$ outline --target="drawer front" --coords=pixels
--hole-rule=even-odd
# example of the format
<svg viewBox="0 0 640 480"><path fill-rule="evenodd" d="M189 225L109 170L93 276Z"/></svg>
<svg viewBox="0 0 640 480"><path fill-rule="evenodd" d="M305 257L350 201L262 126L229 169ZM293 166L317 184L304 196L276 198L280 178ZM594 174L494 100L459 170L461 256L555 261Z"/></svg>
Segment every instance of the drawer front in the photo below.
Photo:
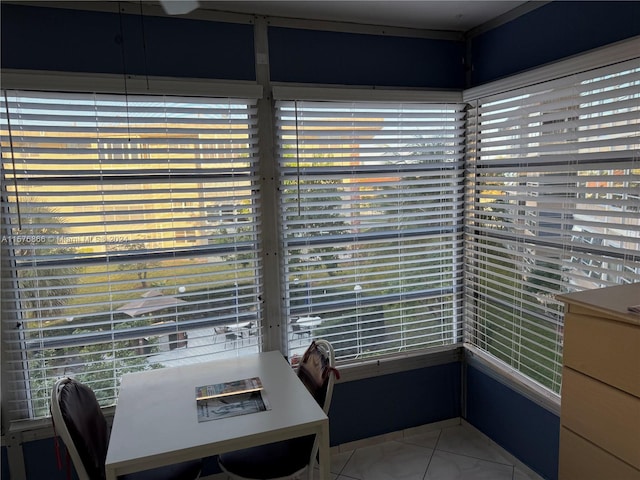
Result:
<svg viewBox="0 0 640 480"><path fill-rule="evenodd" d="M561 414L562 425L633 466L640 469L640 399L577 372L569 368L564 368L563 375Z"/></svg>
<svg viewBox="0 0 640 480"><path fill-rule="evenodd" d="M563 363L573 369L584 373L640 398L640 327L635 325L597 318L592 316L574 313L570 311L565 317Z"/></svg>
<svg viewBox="0 0 640 480"><path fill-rule="evenodd" d="M625 463L565 428L561 427L560 435L559 480L640 480L640 471Z"/></svg>

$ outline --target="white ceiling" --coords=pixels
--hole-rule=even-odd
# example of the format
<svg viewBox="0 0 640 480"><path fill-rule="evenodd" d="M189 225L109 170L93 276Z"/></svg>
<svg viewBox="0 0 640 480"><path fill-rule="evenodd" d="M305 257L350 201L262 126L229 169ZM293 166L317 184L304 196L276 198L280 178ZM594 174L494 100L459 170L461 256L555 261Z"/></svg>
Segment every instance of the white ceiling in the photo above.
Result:
<svg viewBox="0 0 640 480"><path fill-rule="evenodd" d="M466 32L529 2L525 1L497 0L488 1L480 0L463 1L459 0L432 1L428 0L376 0L372 1L350 0L337 1L331 0L246 1L242 0L213 1L201 0L200 7L206 9L280 17L347 22L372 25Z"/></svg>

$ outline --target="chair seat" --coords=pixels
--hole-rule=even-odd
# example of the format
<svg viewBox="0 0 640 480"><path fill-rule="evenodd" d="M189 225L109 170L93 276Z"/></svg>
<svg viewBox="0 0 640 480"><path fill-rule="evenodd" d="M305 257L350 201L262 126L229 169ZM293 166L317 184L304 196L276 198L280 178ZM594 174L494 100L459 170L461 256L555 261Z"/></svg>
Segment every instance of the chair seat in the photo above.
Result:
<svg viewBox="0 0 640 480"><path fill-rule="evenodd" d="M223 470L230 472L237 476L254 479L260 479L264 480L285 477L301 470L308 465L315 438L314 434L313 435L292 439L226 453L219 456L219 464Z"/></svg>
<svg viewBox="0 0 640 480"><path fill-rule="evenodd" d="M199 459L195 461L190 461L158 468L121 476L118 477L119 480L193 480L199 477L202 463Z"/></svg>

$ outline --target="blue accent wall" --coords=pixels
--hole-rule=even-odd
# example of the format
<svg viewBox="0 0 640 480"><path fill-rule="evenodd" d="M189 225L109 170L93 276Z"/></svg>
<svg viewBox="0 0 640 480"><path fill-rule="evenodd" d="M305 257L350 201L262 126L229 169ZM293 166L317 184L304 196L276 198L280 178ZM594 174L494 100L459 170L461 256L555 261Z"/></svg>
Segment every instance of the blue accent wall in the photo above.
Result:
<svg viewBox="0 0 640 480"><path fill-rule="evenodd" d="M558 470L560 421L559 417L473 366L469 365L467 369L466 420L520 460L546 479L557 480Z"/></svg>
<svg viewBox="0 0 640 480"><path fill-rule="evenodd" d="M452 89L456 90L481 84L640 34L640 1L553 1L504 24L463 41L324 31L279 27L268 27L271 79L278 82ZM1 3L1 60L3 68L122 74L147 75L255 81L254 25L246 24L124 14ZM471 68L469 85L465 85L465 68L463 60L467 51L469 55L466 61Z"/></svg>
<svg viewBox="0 0 640 480"><path fill-rule="evenodd" d="M4 480L10 480L10 476L8 460L8 456L7 447L2 446L0 451L2 452L0 456L1 460L0 465L0 477Z"/></svg>
<svg viewBox="0 0 640 480"><path fill-rule="evenodd" d="M6 4L2 4L1 48L3 68L99 73L147 75L255 81L255 63L253 25L136 15ZM288 82L460 89L464 87L464 41L385 36L270 27L269 34L271 80Z"/></svg>
<svg viewBox="0 0 640 480"><path fill-rule="evenodd" d="M625 39L640 35L640 1L553 1L509 22L470 39L471 86L475 86L570 56Z"/></svg>
<svg viewBox="0 0 640 480"><path fill-rule="evenodd" d="M461 364L456 362L440 365L374 377L361 380L336 384L329 414L330 424L331 446L374 436L461 416Z"/></svg>
<svg viewBox="0 0 640 480"><path fill-rule="evenodd" d="M420 87L451 89L462 89L464 85L464 61L465 45L463 41L443 40L308 30L278 27L270 27L269 32L269 49L271 73L271 80L281 82L320 83L331 84Z"/></svg>
<svg viewBox="0 0 640 480"><path fill-rule="evenodd" d="M176 21L170 18L156 17L146 17L144 28L146 39L147 62L149 71L156 75L165 76L249 80L254 81L256 77L255 72L253 25L247 25L217 22L186 20ZM139 23L139 17L128 16L132 22Z"/></svg>
<svg viewBox="0 0 640 480"><path fill-rule="evenodd" d="M145 16L88 11L1 4L1 53L2 68L68 71L79 72L146 75L244 80L255 80L255 67L252 25Z"/></svg>
<svg viewBox="0 0 640 480"><path fill-rule="evenodd" d="M67 480L67 467L65 451L62 441L60 444L61 468L59 470L55 444L53 437L28 442L22 444L25 466L27 480L38 480L42 479L53 480ZM69 467L72 473L72 479L77 480L77 476L70 459Z"/></svg>

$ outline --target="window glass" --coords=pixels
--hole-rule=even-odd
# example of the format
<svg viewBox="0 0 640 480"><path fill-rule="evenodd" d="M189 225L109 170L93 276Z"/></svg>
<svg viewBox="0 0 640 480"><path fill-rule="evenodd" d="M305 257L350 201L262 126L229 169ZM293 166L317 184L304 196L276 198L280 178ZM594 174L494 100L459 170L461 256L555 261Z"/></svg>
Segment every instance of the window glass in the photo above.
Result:
<svg viewBox="0 0 640 480"><path fill-rule="evenodd" d="M640 70L633 61L481 99L470 108L468 133L468 191L466 212L467 234L465 258L468 275L465 284L467 341L556 393L560 393L563 337L563 305L554 298L557 294L640 281L640 159L638 147L640 140Z"/></svg>
<svg viewBox="0 0 640 480"><path fill-rule="evenodd" d="M461 105L313 102L280 101L277 106L277 127L281 201L280 208L284 254L283 286L285 290L289 352L300 352L312 337L320 336L332 342L339 360L346 361L457 343L461 336L459 320L462 279L462 216L464 135L464 112Z"/></svg>
<svg viewBox="0 0 640 480"><path fill-rule="evenodd" d="M261 346L261 268L259 250L259 193L257 187L256 105L254 101L183 97L81 94L7 91L2 104L2 233L3 277L11 277L11 289L4 294L3 334L10 348L3 370L13 393L12 414L15 419L48 416L48 399L54 380L63 375L74 376L92 386L103 406L114 403L121 374L258 351Z"/></svg>

